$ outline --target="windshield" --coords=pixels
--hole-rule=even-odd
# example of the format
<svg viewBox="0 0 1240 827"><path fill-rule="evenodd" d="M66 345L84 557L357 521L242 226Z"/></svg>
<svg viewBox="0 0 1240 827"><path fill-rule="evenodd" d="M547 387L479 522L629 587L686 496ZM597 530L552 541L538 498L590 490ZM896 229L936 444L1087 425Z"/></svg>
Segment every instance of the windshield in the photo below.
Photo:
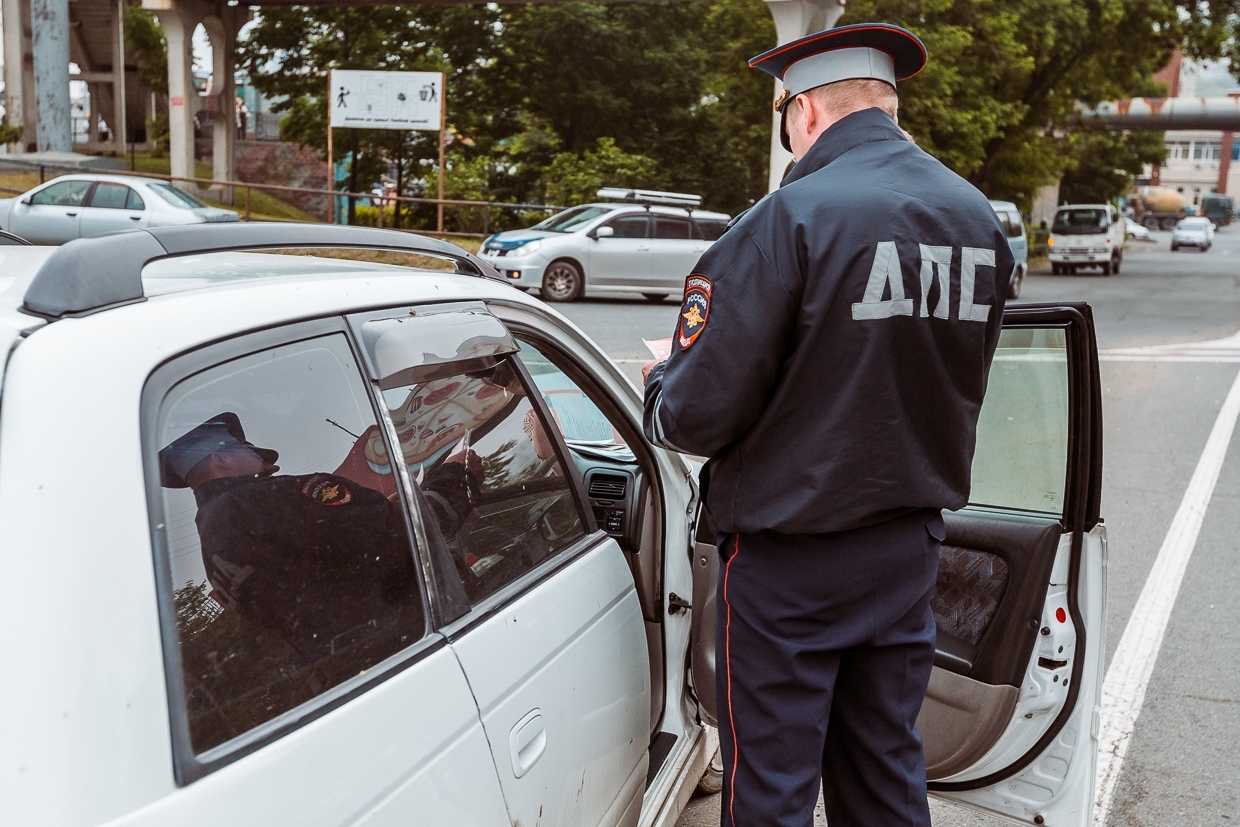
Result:
<svg viewBox="0 0 1240 827"><path fill-rule="evenodd" d="M1109 225L1109 221L1105 209L1091 209L1079 209L1062 210L1056 213L1051 233L1069 235L1092 234L1100 234L1105 232Z"/></svg>
<svg viewBox="0 0 1240 827"><path fill-rule="evenodd" d="M1203 230L1208 226L1209 222L1203 219L1192 219L1190 220L1182 220L1177 226L1178 229L1187 230Z"/></svg>
<svg viewBox="0 0 1240 827"><path fill-rule="evenodd" d="M561 233L568 233L576 231L599 217L611 212L612 208L593 206L578 206L557 214L532 227L531 229Z"/></svg>
<svg viewBox="0 0 1240 827"><path fill-rule="evenodd" d="M148 185L155 193L172 206L184 208L201 208L207 206L193 196L166 183L153 183Z"/></svg>

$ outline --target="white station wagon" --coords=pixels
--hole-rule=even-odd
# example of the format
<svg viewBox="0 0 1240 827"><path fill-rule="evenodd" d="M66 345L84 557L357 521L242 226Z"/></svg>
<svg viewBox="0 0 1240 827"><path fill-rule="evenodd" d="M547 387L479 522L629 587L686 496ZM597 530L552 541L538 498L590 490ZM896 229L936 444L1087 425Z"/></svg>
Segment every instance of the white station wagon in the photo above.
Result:
<svg viewBox="0 0 1240 827"><path fill-rule="evenodd" d="M243 224L136 231L45 248L0 248L0 627L0 661L0 809L7 825L117 825L672 825L701 780L715 786L714 531L699 514L694 466L642 438L640 392L582 331L469 254L445 242L365 228ZM971 506L949 515L937 593L938 657L920 722L933 794L1023 824L1088 825L1092 814L1103 641L1106 536L1098 514L1101 450L1097 357L1087 305L1009 307L980 423ZM449 271L264 252L329 247L411 252L449 262Z"/></svg>

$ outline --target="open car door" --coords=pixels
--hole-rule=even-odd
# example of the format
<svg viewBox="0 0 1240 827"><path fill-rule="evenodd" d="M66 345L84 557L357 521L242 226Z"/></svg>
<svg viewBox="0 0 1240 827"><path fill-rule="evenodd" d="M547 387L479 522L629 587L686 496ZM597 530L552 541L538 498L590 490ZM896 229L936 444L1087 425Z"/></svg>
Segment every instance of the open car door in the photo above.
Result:
<svg viewBox="0 0 1240 827"><path fill-rule="evenodd" d="M1101 409L1097 352L1092 315L1088 304L1019 305L1008 308L979 421L969 506L944 516L947 525L933 606L938 629L935 665L919 720L932 795L1024 824L1088 827L1092 816L1104 648L1106 536L1098 513L1102 472ZM715 724L714 607L718 565L713 529L699 519L694 558L692 677L702 719Z"/></svg>

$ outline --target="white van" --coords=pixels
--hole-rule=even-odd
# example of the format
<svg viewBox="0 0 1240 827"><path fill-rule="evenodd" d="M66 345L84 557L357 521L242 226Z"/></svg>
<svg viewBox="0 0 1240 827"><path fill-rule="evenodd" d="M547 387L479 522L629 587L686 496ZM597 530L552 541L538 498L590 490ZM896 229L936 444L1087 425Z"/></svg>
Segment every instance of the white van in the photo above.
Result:
<svg viewBox="0 0 1240 827"><path fill-rule="evenodd" d="M1103 275L1118 274L1122 262L1125 237L1125 228L1116 209L1108 204L1062 205L1056 212L1049 239L1049 256L1054 274L1074 274L1078 267L1101 267Z"/></svg>

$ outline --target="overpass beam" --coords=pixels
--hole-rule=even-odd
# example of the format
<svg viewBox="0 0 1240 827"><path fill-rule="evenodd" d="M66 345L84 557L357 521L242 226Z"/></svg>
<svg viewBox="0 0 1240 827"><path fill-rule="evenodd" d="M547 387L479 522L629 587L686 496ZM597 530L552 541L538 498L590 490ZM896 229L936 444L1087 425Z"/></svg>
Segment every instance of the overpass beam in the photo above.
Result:
<svg viewBox="0 0 1240 827"><path fill-rule="evenodd" d="M844 13L846 0L765 0L776 27L777 45L782 45L796 39L812 33L834 27L840 16ZM778 113L773 113L768 192L778 188L788 164L792 161L792 154L783 148L780 139L780 117ZM774 101L782 91L782 83L776 79Z"/></svg>
<svg viewBox="0 0 1240 827"><path fill-rule="evenodd" d="M38 151L72 152L72 130L69 95L70 29L68 0L31 0L32 47L35 105L39 113L36 131L36 142Z"/></svg>

